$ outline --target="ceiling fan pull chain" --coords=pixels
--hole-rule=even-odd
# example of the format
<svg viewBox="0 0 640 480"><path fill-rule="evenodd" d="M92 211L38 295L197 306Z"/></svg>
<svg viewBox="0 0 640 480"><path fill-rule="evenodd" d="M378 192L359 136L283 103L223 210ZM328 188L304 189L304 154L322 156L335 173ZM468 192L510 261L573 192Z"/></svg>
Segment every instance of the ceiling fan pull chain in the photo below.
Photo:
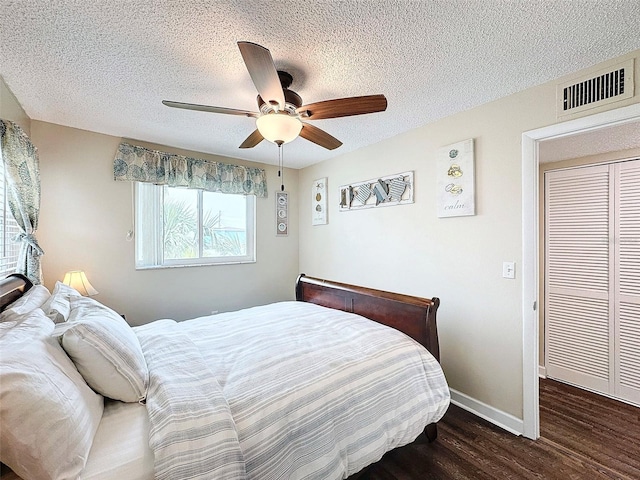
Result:
<svg viewBox="0 0 640 480"><path fill-rule="evenodd" d="M281 148L282 144L278 144L278 176L280 179L282 175L281 168Z"/></svg>
<svg viewBox="0 0 640 480"><path fill-rule="evenodd" d="M283 152L282 143L278 143L279 159L279 169L278 174L281 180L281 191L284 191L284 177L283 156Z"/></svg>

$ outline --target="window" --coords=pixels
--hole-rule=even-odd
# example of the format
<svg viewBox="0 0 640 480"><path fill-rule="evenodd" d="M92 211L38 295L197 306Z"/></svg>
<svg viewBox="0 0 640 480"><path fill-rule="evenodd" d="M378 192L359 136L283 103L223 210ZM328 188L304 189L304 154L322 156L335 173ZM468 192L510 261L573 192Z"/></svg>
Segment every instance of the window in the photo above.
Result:
<svg viewBox="0 0 640 480"><path fill-rule="evenodd" d="M9 208L6 192L6 181L4 171L4 162L1 162L0 169L0 266L0 276L3 277L16 271L18 256L20 248L20 242L15 242L14 238L20 233L20 229Z"/></svg>
<svg viewBox="0 0 640 480"><path fill-rule="evenodd" d="M136 268L146 268L180 266L255 262L255 195L226 194L186 188L159 186L147 183L136 183Z"/></svg>

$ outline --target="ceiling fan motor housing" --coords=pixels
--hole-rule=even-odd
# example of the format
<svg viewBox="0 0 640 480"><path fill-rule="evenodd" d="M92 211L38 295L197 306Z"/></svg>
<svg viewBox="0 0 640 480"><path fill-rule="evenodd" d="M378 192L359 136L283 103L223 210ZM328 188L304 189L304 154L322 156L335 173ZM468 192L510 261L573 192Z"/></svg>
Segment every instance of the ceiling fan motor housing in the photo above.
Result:
<svg viewBox="0 0 640 480"><path fill-rule="evenodd" d="M302 105L302 98L295 92L291 90L285 88L283 91L285 99L285 104L284 111L291 114L296 114L295 110ZM257 97L257 101L259 109L263 114L269 113L274 111L275 105L265 102L259 94Z"/></svg>
<svg viewBox="0 0 640 480"><path fill-rule="evenodd" d="M277 72L282 88L285 100L284 112L285 111L290 114L296 114L295 110L302 105L302 98L295 92L289 89L289 88L293 81L292 75L284 71L278 70ZM264 101L260 95L258 95L257 99L259 110L264 114L273 112L275 105Z"/></svg>

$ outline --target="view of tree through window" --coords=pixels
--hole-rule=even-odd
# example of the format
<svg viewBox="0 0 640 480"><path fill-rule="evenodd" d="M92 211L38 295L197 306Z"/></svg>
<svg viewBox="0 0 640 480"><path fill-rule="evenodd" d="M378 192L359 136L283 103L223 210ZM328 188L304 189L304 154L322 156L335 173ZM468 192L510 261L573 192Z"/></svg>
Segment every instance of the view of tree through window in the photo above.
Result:
<svg viewBox="0 0 640 480"><path fill-rule="evenodd" d="M136 253L136 268L144 269L148 268L247 263L255 262L255 195L227 194L193 189L163 186L139 182L136 186L135 225Z"/></svg>
<svg viewBox="0 0 640 480"><path fill-rule="evenodd" d="M164 198L164 259L171 260L204 257L219 257L242 256L247 254L246 215L246 199L239 195L232 195L188 189L165 187Z"/></svg>
<svg viewBox="0 0 640 480"><path fill-rule="evenodd" d="M203 192L203 256L207 257L224 256L242 256L247 254L246 220L246 200L241 196L207 192Z"/></svg>

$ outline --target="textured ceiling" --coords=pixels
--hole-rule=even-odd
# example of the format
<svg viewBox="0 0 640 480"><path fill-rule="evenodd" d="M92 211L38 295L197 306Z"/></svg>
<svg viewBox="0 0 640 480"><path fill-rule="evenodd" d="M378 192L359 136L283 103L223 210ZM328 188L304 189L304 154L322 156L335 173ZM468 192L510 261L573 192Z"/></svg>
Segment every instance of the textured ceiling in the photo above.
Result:
<svg viewBox="0 0 640 480"><path fill-rule="evenodd" d="M265 141L249 151L237 148L256 126L251 118L173 109L161 105L163 99L256 111L256 92L235 42L245 40L269 47L277 67L294 76L292 87L307 103L341 97L384 93L390 102L386 112L312 122L343 142L343 146L331 152L299 138L284 147L285 165L299 168L368 145L457 112L485 103L640 48L640 3L636 0L580 0L300 1L90 0L0 0L0 73L31 118L107 134L266 163L277 164L277 147Z"/></svg>
<svg viewBox="0 0 640 480"><path fill-rule="evenodd" d="M619 125L611 126L588 131L543 141L539 145L539 158L541 163L553 162L602 154L615 151L621 151L633 149L640 149L640 122L635 121Z"/></svg>

